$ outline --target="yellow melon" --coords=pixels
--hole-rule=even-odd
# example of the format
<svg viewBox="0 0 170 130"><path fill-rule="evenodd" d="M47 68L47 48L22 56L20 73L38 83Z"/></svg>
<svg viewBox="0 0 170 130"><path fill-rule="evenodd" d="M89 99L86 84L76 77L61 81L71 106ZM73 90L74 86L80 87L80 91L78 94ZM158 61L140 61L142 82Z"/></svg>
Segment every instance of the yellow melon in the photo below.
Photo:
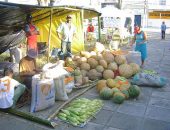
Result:
<svg viewBox="0 0 170 130"><path fill-rule="evenodd" d="M131 66L127 64L123 64L119 66L119 71L120 75L126 78L130 78L133 74L133 71Z"/></svg>

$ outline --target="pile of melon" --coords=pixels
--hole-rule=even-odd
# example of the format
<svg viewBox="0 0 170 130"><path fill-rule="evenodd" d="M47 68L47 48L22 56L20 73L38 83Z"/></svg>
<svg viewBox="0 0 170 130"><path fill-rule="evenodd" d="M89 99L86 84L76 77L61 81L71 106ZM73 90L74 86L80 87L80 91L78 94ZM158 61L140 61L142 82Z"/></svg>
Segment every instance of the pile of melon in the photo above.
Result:
<svg viewBox="0 0 170 130"><path fill-rule="evenodd" d="M140 93L140 89L139 87L135 85L131 85L127 79L123 77L118 76L114 79L100 80L97 82L96 88L99 94L102 99L107 100L112 99L114 103L120 104L124 102L124 100L126 100L130 98L136 98L138 97Z"/></svg>
<svg viewBox="0 0 170 130"><path fill-rule="evenodd" d="M133 63L127 64L127 61L125 55L115 55L110 51L105 50L105 51L100 52L90 51L92 52L82 51L78 54L73 56L72 58L68 57L65 61L65 65L66 67L70 67L76 70L75 73L76 78L75 79L79 82L77 83L81 85L86 82L82 80L84 76L87 81L87 77L90 80L103 79L107 80L108 79L113 79L117 76L119 75L126 78L130 78L131 77L140 71L140 68L138 64Z"/></svg>

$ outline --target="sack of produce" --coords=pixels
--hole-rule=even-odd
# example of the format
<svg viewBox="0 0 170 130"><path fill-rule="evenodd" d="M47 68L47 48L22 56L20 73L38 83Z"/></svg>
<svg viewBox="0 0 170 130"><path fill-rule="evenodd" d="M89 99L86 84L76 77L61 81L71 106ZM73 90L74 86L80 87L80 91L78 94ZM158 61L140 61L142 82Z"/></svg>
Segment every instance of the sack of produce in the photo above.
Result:
<svg viewBox="0 0 170 130"><path fill-rule="evenodd" d="M132 84L136 85L140 85L144 86L142 85L157 87L162 87L166 85L167 84L167 80L166 78L153 73L149 73L141 72L142 73L137 73L133 78L131 81Z"/></svg>
<svg viewBox="0 0 170 130"><path fill-rule="evenodd" d="M32 93L31 108L31 112L35 112L38 111L51 107L55 102L55 92L53 79L40 79L40 75L35 75L34 77L33 75L32 82Z"/></svg>
<svg viewBox="0 0 170 130"><path fill-rule="evenodd" d="M58 63L54 64L45 65L43 68L43 69L45 73L45 77L52 78L53 78L54 82L55 89L56 93L56 98L54 99L59 100L68 100L67 92L68 93L70 93L71 92L73 87L74 87L74 79L72 79L71 73L67 72L65 68L64 69L63 64L60 60ZM73 80L70 80L71 79Z"/></svg>
<svg viewBox="0 0 170 130"><path fill-rule="evenodd" d="M55 100L64 100L62 101L68 100L68 98L65 86L65 82L64 79L65 81L65 76L59 76L61 77L54 78L55 89L56 95L55 96Z"/></svg>

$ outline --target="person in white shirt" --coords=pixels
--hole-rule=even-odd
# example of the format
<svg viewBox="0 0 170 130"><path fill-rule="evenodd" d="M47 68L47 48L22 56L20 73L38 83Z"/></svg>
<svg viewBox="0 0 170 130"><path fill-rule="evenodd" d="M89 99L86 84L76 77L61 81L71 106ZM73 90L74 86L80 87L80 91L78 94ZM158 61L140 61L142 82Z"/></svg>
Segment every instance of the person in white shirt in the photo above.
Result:
<svg viewBox="0 0 170 130"><path fill-rule="evenodd" d="M15 107L16 103L21 95L24 93L25 89L25 85L22 84L12 78L13 76L13 70L10 68L5 68L4 71L4 77L0 79L0 108L4 109L12 107Z"/></svg>
<svg viewBox="0 0 170 130"><path fill-rule="evenodd" d="M71 57L71 43L73 39L73 38L75 35L76 28L75 27L71 22L72 18L69 14L66 18L66 22L62 23L58 28L57 31L57 35L61 41L61 51L63 54L64 55L62 59L66 57Z"/></svg>

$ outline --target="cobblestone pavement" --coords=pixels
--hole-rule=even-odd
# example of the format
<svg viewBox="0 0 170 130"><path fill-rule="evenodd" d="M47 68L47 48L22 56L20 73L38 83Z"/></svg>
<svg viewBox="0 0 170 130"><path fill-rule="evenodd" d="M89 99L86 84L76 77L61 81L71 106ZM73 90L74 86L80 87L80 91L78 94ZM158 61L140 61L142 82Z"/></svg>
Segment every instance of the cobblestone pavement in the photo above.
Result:
<svg viewBox="0 0 170 130"><path fill-rule="evenodd" d="M59 124L54 130L170 130L170 91L169 80L168 83L165 87L161 88L141 87L142 90L141 94L137 100L126 100L123 104L119 105L114 104L112 101L104 101L104 106L102 110L96 115L96 119L92 119L84 128L79 128L75 127L65 124ZM157 71L161 75L167 77L170 81L170 34L167 35L165 40L161 40L159 32L153 33L155 32L148 32L149 41L148 44L148 56L145 68ZM24 130L51 130L51 128L17 117L8 114L0 113L0 130L19 130L23 129ZM93 99L99 97L95 89L95 87L81 96Z"/></svg>

